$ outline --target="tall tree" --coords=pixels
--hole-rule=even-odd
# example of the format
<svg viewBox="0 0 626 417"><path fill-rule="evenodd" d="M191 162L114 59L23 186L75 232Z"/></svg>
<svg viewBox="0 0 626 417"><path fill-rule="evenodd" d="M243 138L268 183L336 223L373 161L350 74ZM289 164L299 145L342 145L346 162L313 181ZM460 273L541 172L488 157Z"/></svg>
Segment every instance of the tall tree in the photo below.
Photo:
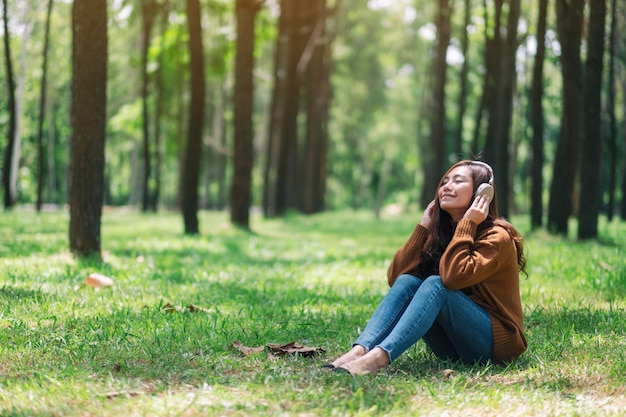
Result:
<svg viewBox="0 0 626 417"><path fill-rule="evenodd" d="M498 203L500 213L504 216L508 216L509 208L509 199L512 195L509 174L511 156L510 152L512 115L513 111L513 96L516 85L516 73L515 62L518 43L517 32L520 13L520 0L496 0L495 5L495 16L492 39L488 39L486 51L489 55L487 59L489 63L486 76L491 87L492 98L487 101L488 123L485 145L485 160L491 164L498 177L499 198ZM507 9L503 6L508 3L508 13L503 13Z"/></svg>
<svg viewBox="0 0 626 417"><path fill-rule="evenodd" d="M469 38L471 11L471 0L465 0L464 5L464 22L462 34L461 50L463 57L463 61L460 76L460 90L458 100L457 128L455 138L454 153L460 156L464 154L463 149L464 118L466 113L467 104L468 86L469 60L468 50L469 48Z"/></svg>
<svg viewBox="0 0 626 417"><path fill-rule="evenodd" d="M255 36L255 17L262 4L262 0L237 0L236 5L237 35L235 70L234 111L234 139L233 178L230 209L231 221L238 226L249 229L249 214L251 203L251 189L253 158L253 134L252 119L253 97L254 40Z"/></svg>
<svg viewBox="0 0 626 417"><path fill-rule="evenodd" d="M618 153L617 140L617 132L615 108L615 92L616 88L615 79L615 62L617 30L617 7L616 0L611 0L611 12L610 16L611 20L610 25L608 53L609 54L607 100L606 104L608 119L607 140L608 146L608 150L607 154L609 159L608 164L609 175L608 194L607 215L609 222L613 219L615 207L615 195L617 180L617 157Z"/></svg>
<svg viewBox="0 0 626 417"><path fill-rule="evenodd" d="M274 84L272 92L270 120L265 151L265 164L263 172L263 209L265 216L273 217L279 214L277 208L278 188L277 177L280 153L282 124L283 126L286 94L286 59L289 42L289 25L288 10L285 5L287 0L281 0L281 11L278 22L278 34L274 51Z"/></svg>
<svg viewBox="0 0 626 417"><path fill-rule="evenodd" d="M185 162L183 166L183 213L185 234L199 234L198 209L198 192L203 131L204 125L205 93L204 64L201 24L201 14L199 0L186 0L189 31L189 41L191 76L190 88L191 100L189 114L188 136L185 155Z"/></svg>
<svg viewBox="0 0 626 417"><path fill-rule="evenodd" d="M7 145L5 151L2 176L3 180L4 196L4 205L5 209L10 209L16 204L16 196L11 186L12 164L15 147L16 121L17 115L15 96L15 85L10 44L10 33L8 29L8 0L3 0L3 16L5 61L8 97L9 123L9 127L7 133Z"/></svg>
<svg viewBox="0 0 626 417"><path fill-rule="evenodd" d="M602 103L601 99L605 32L606 1L602 0L590 1L590 11L588 33L588 48L584 76L583 101L585 105L583 109L583 132L581 146L582 165L581 163L578 223L578 239L585 239L596 238L598 233L597 226L601 202L600 182L602 155L602 136L601 119Z"/></svg>
<svg viewBox="0 0 626 417"><path fill-rule="evenodd" d="M422 189L421 204L424 208L431 202L437 187L437 182L442 173L445 159L445 144L446 140L445 120L446 116L445 105L445 90L447 71L446 53L450 42L451 34L451 19L452 7L449 0L439 0L436 22L437 34L435 57L433 64L433 85L429 97L428 106L429 110L430 132L428 142L421 147L424 173L424 185Z"/></svg>
<svg viewBox="0 0 626 417"><path fill-rule="evenodd" d="M544 90L543 85L543 72L545 53L545 41L547 21L548 0L540 0L539 5L537 29L537 49L533 69L533 74L531 90L531 104L532 149L531 184L531 227L534 229L542 226L543 222L543 207L542 196L543 192L544 134L543 95Z"/></svg>
<svg viewBox="0 0 626 417"><path fill-rule="evenodd" d="M169 0L164 0L160 8L160 30L161 46L158 59L158 67L155 76L155 88L156 92L155 105L154 130L155 153L156 159L154 164L155 168L154 181L155 179L154 189L150 205L156 212L160 200L162 179L162 166L164 158L163 139L162 129L163 123L162 118L165 112L165 97L164 72L166 48L166 43L165 38L168 25L170 6Z"/></svg>
<svg viewBox="0 0 626 417"><path fill-rule="evenodd" d="M156 210L156 207L152 206L153 201L152 196L152 191L150 186L152 174L152 153L150 144L151 140L150 129L149 98L148 54L151 40L151 36L154 20L157 14L157 4L155 0L141 0L141 7L142 27L141 40L142 84L141 91L142 105L143 159L142 198L142 211Z"/></svg>
<svg viewBox="0 0 626 417"><path fill-rule="evenodd" d="M283 215L290 208L296 208L298 194L297 185L298 129L298 117L300 110L300 80L297 73L297 67L303 52L306 42L306 33L300 25L302 15L308 8L308 3L312 0L282 0L281 5L281 13L285 13L287 21L287 49L285 65L285 77L284 106L282 119L279 144L279 154L276 176L276 214Z"/></svg>
<svg viewBox="0 0 626 417"><path fill-rule="evenodd" d="M581 95L582 69L580 53L584 0L556 0L557 31L561 46L561 67L563 82L563 106L560 132L554 161L548 212L548 228L550 232L567 235L568 231L568 219L572 214L575 179L578 171L581 130Z"/></svg>
<svg viewBox="0 0 626 417"><path fill-rule="evenodd" d="M329 58L327 52L330 47L326 34L326 23L327 17L326 0L317 0L311 7L309 20L314 28L306 46L298 68L298 72L301 78L306 78L307 106L306 132L302 168L302 184L301 211L309 214L321 211L324 206L324 199L323 192L326 179L326 166L327 134L326 130L328 113L327 113L330 90L328 79Z"/></svg>
<svg viewBox="0 0 626 417"><path fill-rule="evenodd" d="M40 91L39 113L38 126L37 146L38 150L37 157L38 162L37 185L37 194L36 207L37 211L41 211L43 199L44 169L45 171L44 155L43 127L45 116L47 81L48 56L50 24L53 5L53 0L48 0L44 38L42 66L42 75Z"/></svg>
<svg viewBox="0 0 626 417"><path fill-rule="evenodd" d="M107 71L107 0L75 0L73 5L72 22L73 45L72 50L72 106L71 111L72 133L70 180L70 225L69 229L70 249L79 256L88 255L101 255L100 223L102 211L105 151L106 99Z"/></svg>

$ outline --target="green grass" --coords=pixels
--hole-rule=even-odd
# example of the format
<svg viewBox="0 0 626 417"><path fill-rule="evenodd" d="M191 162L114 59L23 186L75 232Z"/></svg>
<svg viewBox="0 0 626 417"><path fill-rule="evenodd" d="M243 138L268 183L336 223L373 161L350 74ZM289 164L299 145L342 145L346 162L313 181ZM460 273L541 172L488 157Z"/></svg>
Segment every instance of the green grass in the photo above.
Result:
<svg viewBox="0 0 626 417"><path fill-rule="evenodd" d="M551 236L543 232L527 233L526 242L530 274L520 282L530 348L518 361L507 366L469 366L436 360L420 342L377 376L353 377L320 370L319 366L345 351L387 290L385 270L395 250L404 242L420 215L415 214L377 220L365 212L345 212L267 220L253 216L252 235L231 226L225 213L201 213L201 236L183 236L179 213L142 214L122 211L105 211L102 227L104 262L78 261L68 253L67 213L36 213L21 211L0 213L0 416L185 416L208 415L233 416L281 415L286 416L475 416L626 416L626 261L626 223L600 221L600 241L584 242ZM326 350L314 357L291 356L271 358L266 352L244 357L231 345L235 339L250 347L294 341ZM90 272L100 272L115 279L114 287L96 291L82 283ZM193 303L204 311L168 312L162 308L168 303L184 309ZM523 233L529 232L527 218L513 219Z"/></svg>

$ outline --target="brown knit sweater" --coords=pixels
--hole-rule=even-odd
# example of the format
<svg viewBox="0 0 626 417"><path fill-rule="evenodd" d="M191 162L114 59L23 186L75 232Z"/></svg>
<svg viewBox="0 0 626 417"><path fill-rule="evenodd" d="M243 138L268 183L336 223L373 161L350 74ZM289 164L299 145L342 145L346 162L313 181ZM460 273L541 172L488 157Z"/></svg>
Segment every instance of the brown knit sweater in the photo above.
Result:
<svg viewBox="0 0 626 417"><path fill-rule="evenodd" d="M507 230L500 226L495 226L487 229L477 236L477 225L469 219L461 219L457 225L452 239L442 256L439 265L439 273L445 287L451 290L462 290L473 300L487 311L491 317L494 343L493 362L498 363L511 361L519 357L528 347L523 331L523 315L519 287L519 274L516 249L514 242ZM388 282L392 286L397 277L405 273L414 273L420 261L422 248L427 238L427 229L418 224L407 242L396 253L388 270Z"/></svg>

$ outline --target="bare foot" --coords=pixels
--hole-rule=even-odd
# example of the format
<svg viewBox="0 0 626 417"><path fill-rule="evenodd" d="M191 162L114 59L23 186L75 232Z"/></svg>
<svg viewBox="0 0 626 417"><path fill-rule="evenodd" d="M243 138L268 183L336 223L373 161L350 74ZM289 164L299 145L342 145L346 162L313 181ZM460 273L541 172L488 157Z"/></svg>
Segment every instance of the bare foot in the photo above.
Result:
<svg viewBox="0 0 626 417"><path fill-rule="evenodd" d="M353 375L365 375L379 372L381 370L386 367L390 363L388 355L385 351L379 348L376 348L366 354L354 360L337 367L346 370Z"/></svg>
<svg viewBox="0 0 626 417"><path fill-rule="evenodd" d="M360 345L355 345L352 349L343 355L333 361L332 364L335 368L337 368L347 363L355 360L365 355L366 351L364 347Z"/></svg>

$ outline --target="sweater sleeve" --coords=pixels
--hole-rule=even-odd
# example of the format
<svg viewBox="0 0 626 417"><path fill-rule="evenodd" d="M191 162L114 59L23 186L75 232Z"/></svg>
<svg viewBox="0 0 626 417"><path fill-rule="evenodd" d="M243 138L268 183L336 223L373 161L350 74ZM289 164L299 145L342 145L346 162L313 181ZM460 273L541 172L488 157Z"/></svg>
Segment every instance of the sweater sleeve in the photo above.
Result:
<svg viewBox="0 0 626 417"><path fill-rule="evenodd" d="M417 224L406 243L396 252L388 269L387 275L389 286L392 286L398 276L414 270L419 263L422 250L427 238L427 229L420 224Z"/></svg>
<svg viewBox="0 0 626 417"><path fill-rule="evenodd" d="M501 267L515 264L515 253L508 250L511 239L507 231L499 227L492 227L475 238L478 225L468 219L460 219L452 239L440 261L440 274L443 284L449 289L455 290L462 289L475 285L496 274Z"/></svg>

